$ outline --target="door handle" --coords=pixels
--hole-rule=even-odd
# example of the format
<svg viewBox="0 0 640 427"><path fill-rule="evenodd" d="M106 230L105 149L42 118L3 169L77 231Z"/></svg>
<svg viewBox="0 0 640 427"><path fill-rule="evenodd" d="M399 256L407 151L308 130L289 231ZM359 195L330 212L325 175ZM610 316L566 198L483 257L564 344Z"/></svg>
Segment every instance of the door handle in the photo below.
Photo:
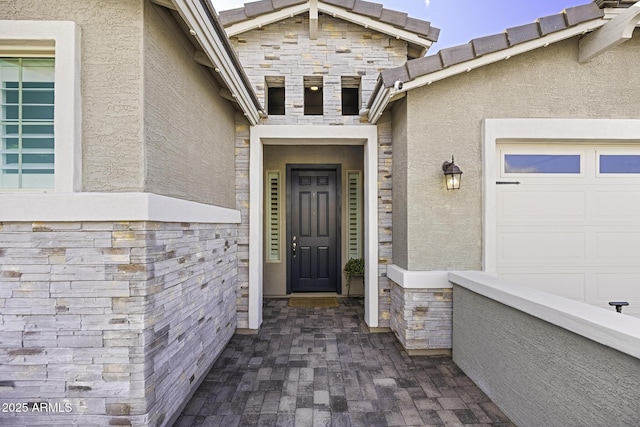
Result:
<svg viewBox="0 0 640 427"><path fill-rule="evenodd" d="M296 255L296 251L297 245L296 241L297 237L294 235L292 239L293 240L292 245L292 255L295 259Z"/></svg>

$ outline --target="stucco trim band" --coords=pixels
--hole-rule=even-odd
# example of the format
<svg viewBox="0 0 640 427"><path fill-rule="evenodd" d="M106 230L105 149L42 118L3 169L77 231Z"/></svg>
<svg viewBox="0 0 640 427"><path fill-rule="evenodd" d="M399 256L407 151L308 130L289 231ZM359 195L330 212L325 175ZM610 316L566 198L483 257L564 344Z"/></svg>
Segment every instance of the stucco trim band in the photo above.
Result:
<svg viewBox="0 0 640 427"><path fill-rule="evenodd" d="M507 282L485 273L479 272L449 272L448 279L455 284L486 297L599 343L640 359L640 319L610 311L581 302L558 296L536 289Z"/></svg>
<svg viewBox="0 0 640 427"><path fill-rule="evenodd" d="M241 223L240 211L149 193L86 193L56 193L8 193L0 194L0 221L9 222L28 222L32 221L47 222L114 221L141 221L211 223Z"/></svg>
<svg viewBox="0 0 640 427"><path fill-rule="evenodd" d="M394 264L392 264L387 266L387 277L404 289L445 289L452 288L452 283L448 281L448 271L412 271L406 270Z"/></svg>

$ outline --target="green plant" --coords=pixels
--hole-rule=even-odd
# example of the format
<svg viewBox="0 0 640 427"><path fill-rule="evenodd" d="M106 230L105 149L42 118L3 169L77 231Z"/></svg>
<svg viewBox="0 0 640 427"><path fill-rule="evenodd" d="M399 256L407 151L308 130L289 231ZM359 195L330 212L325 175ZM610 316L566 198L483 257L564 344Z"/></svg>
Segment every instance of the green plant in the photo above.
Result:
<svg viewBox="0 0 640 427"><path fill-rule="evenodd" d="M348 290L348 295L350 295L350 282L352 276L364 276L365 272L365 263L363 258L350 258L348 262L345 265L343 270L346 274L346 285L349 289Z"/></svg>

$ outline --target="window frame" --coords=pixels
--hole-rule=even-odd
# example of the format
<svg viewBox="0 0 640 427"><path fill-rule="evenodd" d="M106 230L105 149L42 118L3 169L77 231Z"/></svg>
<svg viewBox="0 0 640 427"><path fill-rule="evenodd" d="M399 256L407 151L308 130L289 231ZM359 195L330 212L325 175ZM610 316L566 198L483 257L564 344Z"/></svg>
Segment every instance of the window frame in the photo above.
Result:
<svg viewBox="0 0 640 427"><path fill-rule="evenodd" d="M595 155L596 177L605 179L612 178L623 178L627 177L632 178L636 178L640 177L640 172L602 172L601 168L602 166L602 157L607 156L640 156L640 151L617 147L616 148L610 147L605 148L596 150Z"/></svg>
<svg viewBox="0 0 640 427"><path fill-rule="evenodd" d="M82 152L81 147L81 71L80 28L72 21L40 21L0 20L0 57L51 57L55 58L54 76L54 187L50 189L0 189L0 192L47 192L66 193L81 191Z"/></svg>

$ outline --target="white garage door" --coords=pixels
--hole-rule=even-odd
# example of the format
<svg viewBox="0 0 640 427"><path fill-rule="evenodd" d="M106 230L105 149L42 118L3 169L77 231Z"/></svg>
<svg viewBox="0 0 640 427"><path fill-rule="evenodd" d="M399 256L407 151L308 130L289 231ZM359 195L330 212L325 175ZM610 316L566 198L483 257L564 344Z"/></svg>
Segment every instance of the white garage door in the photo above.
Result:
<svg viewBox="0 0 640 427"><path fill-rule="evenodd" d="M612 310L608 301L628 301L631 305L623 309L623 313L640 316L640 146L633 144L623 145L541 144L498 144L497 154L500 170L497 179L497 268L499 276L507 280L533 287Z"/></svg>

